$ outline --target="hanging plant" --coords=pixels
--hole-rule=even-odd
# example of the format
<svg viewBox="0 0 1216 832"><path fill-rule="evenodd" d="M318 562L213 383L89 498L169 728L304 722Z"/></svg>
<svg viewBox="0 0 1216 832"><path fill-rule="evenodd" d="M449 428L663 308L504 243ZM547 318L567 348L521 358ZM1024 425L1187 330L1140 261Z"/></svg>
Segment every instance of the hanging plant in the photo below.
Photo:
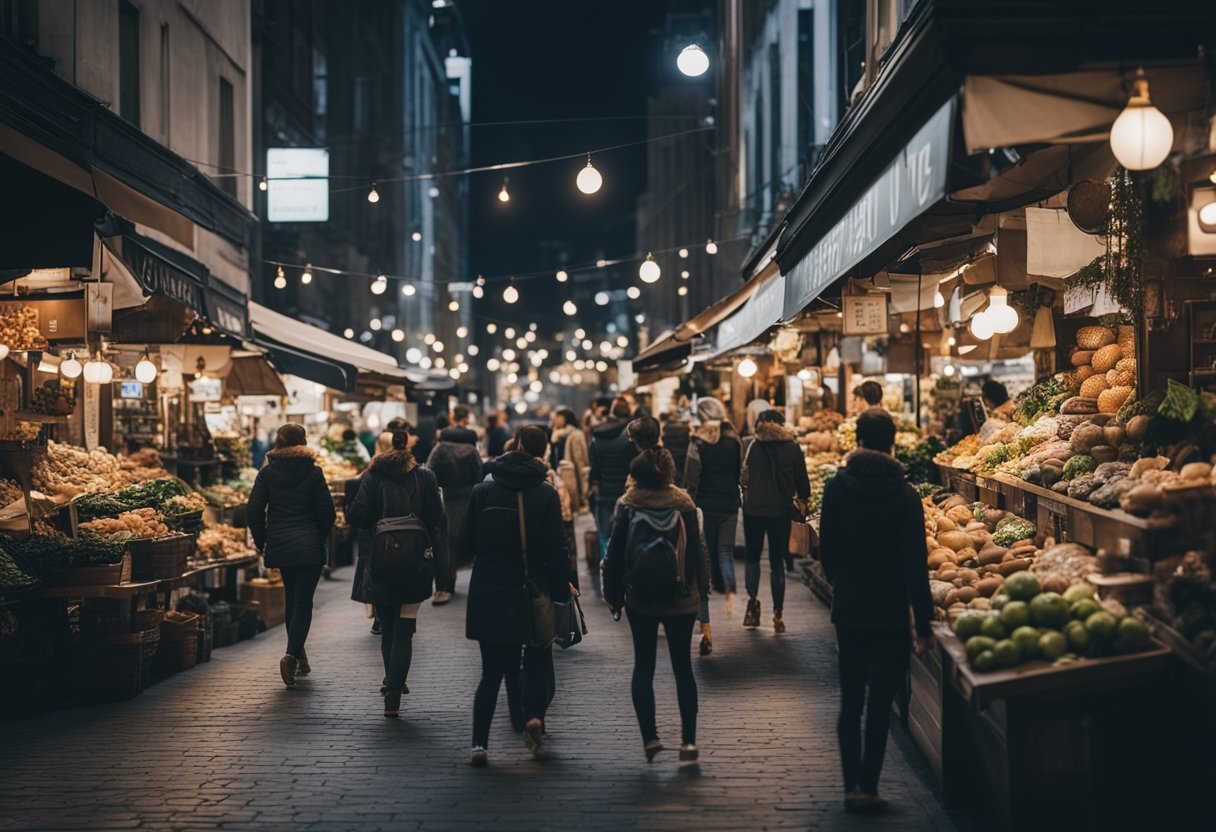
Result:
<svg viewBox="0 0 1216 832"><path fill-rule="evenodd" d="M1106 252L1079 270L1073 279L1078 285L1092 289L1103 288L1110 298L1137 316L1143 307L1144 293L1144 275L1147 265L1147 248L1144 229L1145 222L1143 197L1128 171L1119 167L1108 181L1112 193L1111 208L1101 233L1106 245Z"/></svg>

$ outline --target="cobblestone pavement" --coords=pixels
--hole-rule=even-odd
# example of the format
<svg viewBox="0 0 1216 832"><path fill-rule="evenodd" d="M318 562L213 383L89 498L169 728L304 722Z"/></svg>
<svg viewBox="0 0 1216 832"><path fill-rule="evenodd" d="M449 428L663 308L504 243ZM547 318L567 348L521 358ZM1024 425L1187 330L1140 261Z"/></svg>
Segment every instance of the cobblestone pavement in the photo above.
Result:
<svg viewBox="0 0 1216 832"><path fill-rule="evenodd" d="M169 678L129 702L70 708L0 727L0 830L156 829L418 830L657 830L681 829L948 830L957 827L912 765L907 745L890 744L881 788L893 807L880 818L857 818L843 813L834 729L837 701L832 633L826 610L797 582L788 587L786 635L741 628L742 604L726 619L720 597L713 599L714 655L695 660L700 691L699 766L680 767L673 751L646 765L630 701L631 650L626 622L613 623L605 607L587 599L590 634L582 646L556 655L558 693L549 717L549 758L533 762L509 725L502 699L491 736L491 767L477 771L468 766L472 697L479 671L476 645L465 640L463 595L444 608L424 607L400 720L385 720L377 691L382 673L377 644L360 607L348 601L350 570L342 570L339 581L322 583L308 649L315 672L288 692L278 678L277 662L286 641L281 627L215 653L211 662ZM679 740L674 686L661 649L656 689L661 735ZM768 614L766 578L762 598Z"/></svg>

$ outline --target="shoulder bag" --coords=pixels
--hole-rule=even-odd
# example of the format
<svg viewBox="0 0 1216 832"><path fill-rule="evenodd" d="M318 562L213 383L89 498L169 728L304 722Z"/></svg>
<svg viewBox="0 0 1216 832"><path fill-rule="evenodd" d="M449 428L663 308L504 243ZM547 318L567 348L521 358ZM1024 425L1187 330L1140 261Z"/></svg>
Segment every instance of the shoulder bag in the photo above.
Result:
<svg viewBox="0 0 1216 832"><path fill-rule="evenodd" d="M547 593L542 592L530 576L526 530L525 511L523 492L519 491L517 495L521 548L524 575L523 590L527 598L531 621L531 638L529 645L533 647L548 647L556 638L554 604Z"/></svg>
<svg viewBox="0 0 1216 832"><path fill-rule="evenodd" d="M775 454L766 446L764 450L770 466L772 474L783 488L787 488L792 493L790 510L791 518L791 526L787 549L790 554L805 556L810 556L814 550L812 528L807 522L807 502L798 498L795 488L787 482L783 472L779 472Z"/></svg>

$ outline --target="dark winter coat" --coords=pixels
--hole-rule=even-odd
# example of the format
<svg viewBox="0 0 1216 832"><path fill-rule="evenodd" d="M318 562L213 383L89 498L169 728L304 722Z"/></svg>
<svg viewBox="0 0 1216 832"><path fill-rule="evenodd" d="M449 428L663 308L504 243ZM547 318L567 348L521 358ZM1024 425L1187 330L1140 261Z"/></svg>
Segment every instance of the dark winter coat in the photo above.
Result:
<svg viewBox="0 0 1216 832"><path fill-rule="evenodd" d="M491 458L497 457L504 453L506 444L511 438L510 430L500 424L486 430L486 448L487 456Z"/></svg>
<svg viewBox="0 0 1216 832"><path fill-rule="evenodd" d="M371 552L373 537L371 527L352 527L352 533L355 539L356 551L355 569L352 580L351 597L353 601L364 603L371 603L365 595L363 582L364 574ZM363 481L363 476L346 479L344 486L344 503L348 515L350 507L354 505L360 487Z"/></svg>
<svg viewBox="0 0 1216 832"><path fill-rule="evenodd" d="M433 471L447 501L466 500L473 487L483 480L482 462L477 446L476 432L464 427L450 427L441 431L439 443L435 446L426 462L426 466Z"/></svg>
<svg viewBox="0 0 1216 832"><path fill-rule="evenodd" d="M684 480L684 474L690 446L690 429L687 422L670 420L663 424L661 432L661 443L671 454L675 463L676 476L674 484L680 487L688 488Z"/></svg>
<svg viewBox="0 0 1216 832"><path fill-rule="evenodd" d="M929 635L933 612L925 560L923 511L920 498L906 480L902 467L892 456L860 448L852 453L845 467L827 482L822 501L820 528L820 556L826 575L833 586L832 621L841 626L906 628L911 604L918 632Z"/></svg>
<svg viewBox="0 0 1216 832"><path fill-rule="evenodd" d="M557 602L569 599L568 577L570 565L559 494L547 480L548 469L542 461L522 452L512 452L498 458L491 475L473 489L459 538L461 556L473 561L467 606L466 635L469 639L498 644L525 644L532 640L531 607L525 603L524 574L517 495L523 495L528 551L528 572L537 587Z"/></svg>
<svg viewBox="0 0 1216 832"><path fill-rule="evenodd" d="M589 482L592 490L598 494L597 498L612 503L624 493L630 464L640 451L627 436L626 429L629 420L611 419L592 429L592 439L589 450L590 462Z"/></svg>
<svg viewBox="0 0 1216 832"><path fill-rule="evenodd" d="M707 600L709 581L709 562L694 502L687 492L675 486L658 489L645 489L633 486L620 498L603 566L603 590L605 599L615 610L625 607L653 616L695 615ZM679 510L684 525L686 542L685 555L685 592L666 602L656 602L652 599L635 595L626 584L629 556L627 549L628 532L635 513L639 508L660 511Z"/></svg>
<svg viewBox="0 0 1216 832"><path fill-rule="evenodd" d="M258 473L249 496L247 511L247 523L257 548L264 549L264 563L269 568L325 565L328 539L336 518L333 500L313 451L304 445L268 451L265 465Z"/></svg>
<svg viewBox="0 0 1216 832"><path fill-rule="evenodd" d="M809 498L810 488L804 455L788 428L776 422L761 422L757 426L755 439L748 449L741 478L744 491L743 514L764 517L792 517L794 495L804 501Z"/></svg>
<svg viewBox="0 0 1216 832"><path fill-rule="evenodd" d="M434 473L427 468L419 465L408 450L394 450L375 457L363 477L353 503L346 512L348 522L354 527L374 530L376 523L388 517L401 516L401 487L406 490L409 512L418 517L426 528L430 536L436 564L446 563L447 519ZM378 584L372 577L369 569L364 569L362 596L367 603L391 606L409 602L404 593L395 588Z"/></svg>
<svg viewBox="0 0 1216 832"><path fill-rule="evenodd" d="M730 422L723 420L703 423L694 435L689 449L684 478L685 488L704 512L722 514L735 514L740 506L740 483L742 463L742 446L740 438Z"/></svg>

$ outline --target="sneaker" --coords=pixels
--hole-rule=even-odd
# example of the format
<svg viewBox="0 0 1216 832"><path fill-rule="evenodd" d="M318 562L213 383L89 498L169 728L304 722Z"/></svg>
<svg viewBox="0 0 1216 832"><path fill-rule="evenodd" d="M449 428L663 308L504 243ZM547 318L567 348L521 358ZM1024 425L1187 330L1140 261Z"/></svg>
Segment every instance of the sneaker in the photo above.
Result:
<svg viewBox="0 0 1216 832"><path fill-rule="evenodd" d="M733 589L729 589L725 592L724 613L727 617L731 617L733 612L733 604L735 593Z"/></svg>
<svg viewBox="0 0 1216 832"><path fill-rule="evenodd" d="M296 658L286 653L280 660L280 672L282 680L287 688L293 688L296 683L296 676L299 662Z"/></svg>
<svg viewBox="0 0 1216 832"><path fill-rule="evenodd" d="M370 631L371 634L377 636L381 635L381 627L380 623L378 619L374 619Z"/></svg>
<svg viewBox="0 0 1216 832"><path fill-rule="evenodd" d="M775 634L781 634L786 632L786 626L783 620L781 611L776 611L773 615L773 625Z"/></svg>
<svg viewBox="0 0 1216 832"><path fill-rule="evenodd" d="M298 661L298 665L296 673L297 676L304 676L311 673L311 667L307 657L305 651L301 651L301 655Z"/></svg>
<svg viewBox="0 0 1216 832"><path fill-rule="evenodd" d="M711 655L712 651L712 643L711 638L707 635L702 635L699 646L699 653L702 657Z"/></svg>
<svg viewBox="0 0 1216 832"><path fill-rule="evenodd" d="M474 746L471 751L470 760L470 766L477 768L487 767L488 762L488 754L487 749L481 746Z"/></svg>
<svg viewBox="0 0 1216 832"><path fill-rule="evenodd" d="M657 739L647 741L644 745L644 752L647 762L651 763L658 753L665 750L661 740Z"/></svg>
<svg viewBox="0 0 1216 832"><path fill-rule="evenodd" d="M698 759L698 751L697 746L693 743L682 743L679 750L679 760L682 762L696 762Z"/></svg>
<svg viewBox="0 0 1216 832"><path fill-rule="evenodd" d="M453 593L445 590L436 591L432 601L432 605L437 606L443 605L449 603L453 597Z"/></svg>
<svg viewBox="0 0 1216 832"><path fill-rule="evenodd" d="M760 602L755 598L749 598L743 622L743 627L759 627L761 610Z"/></svg>
<svg viewBox="0 0 1216 832"><path fill-rule="evenodd" d="M401 691L387 691L384 697L384 716L387 718L396 718L399 714L401 695Z"/></svg>
<svg viewBox="0 0 1216 832"><path fill-rule="evenodd" d="M539 758L543 752L543 737L544 733L542 721L538 718L533 718L526 723L524 730L524 740L526 746L534 758Z"/></svg>

